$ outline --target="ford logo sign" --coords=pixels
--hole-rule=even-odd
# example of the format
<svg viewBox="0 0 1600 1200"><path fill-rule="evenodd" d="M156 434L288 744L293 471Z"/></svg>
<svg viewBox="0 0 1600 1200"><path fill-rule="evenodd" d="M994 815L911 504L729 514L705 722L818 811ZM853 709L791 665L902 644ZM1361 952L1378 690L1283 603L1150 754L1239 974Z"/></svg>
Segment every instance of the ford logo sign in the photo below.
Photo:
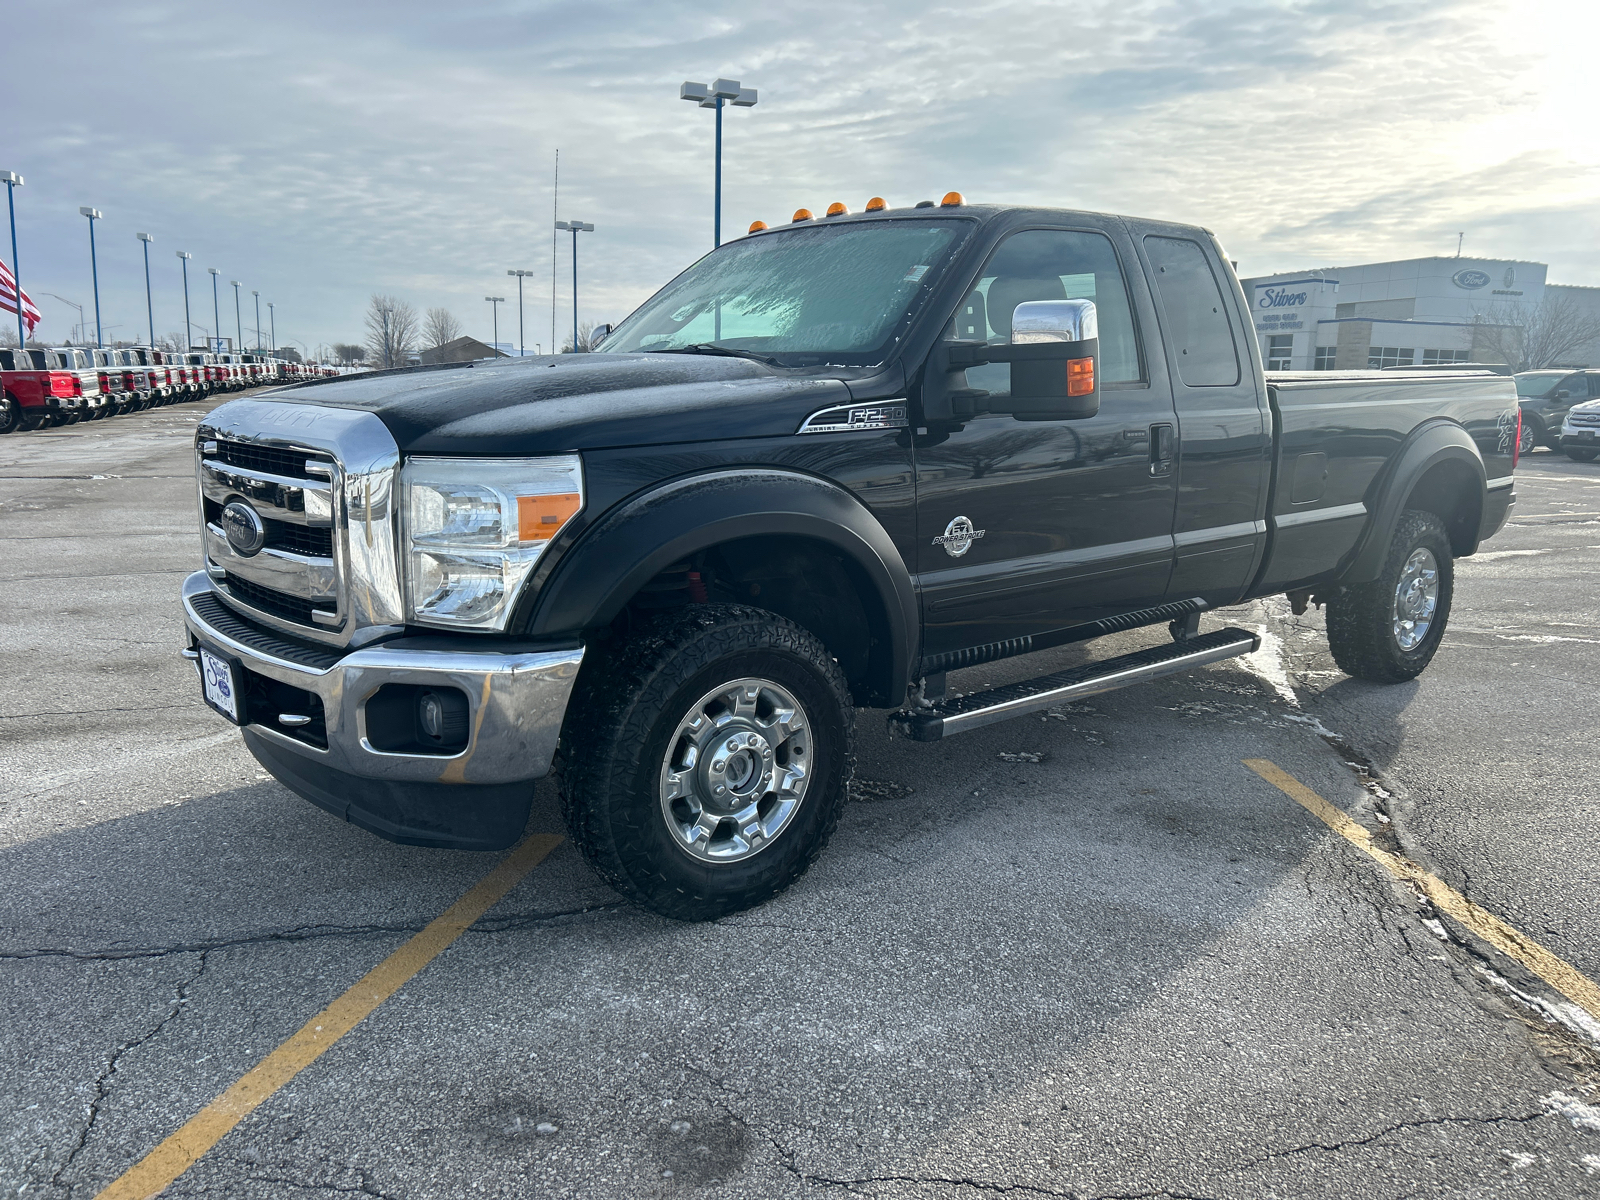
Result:
<svg viewBox="0 0 1600 1200"><path fill-rule="evenodd" d="M1480 289L1487 286L1491 282L1490 277L1486 272L1475 269L1464 269L1456 272L1451 278L1455 285L1463 289L1472 290Z"/></svg>
<svg viewBox="0 0 1600 1200"><path fill-rule="evenodd" d="M235 499L223 507L220 520L227 540L234 551L240 556L247 557L253 556L265 545L266 527L261 517L252 506L242 500Z"/></svg>

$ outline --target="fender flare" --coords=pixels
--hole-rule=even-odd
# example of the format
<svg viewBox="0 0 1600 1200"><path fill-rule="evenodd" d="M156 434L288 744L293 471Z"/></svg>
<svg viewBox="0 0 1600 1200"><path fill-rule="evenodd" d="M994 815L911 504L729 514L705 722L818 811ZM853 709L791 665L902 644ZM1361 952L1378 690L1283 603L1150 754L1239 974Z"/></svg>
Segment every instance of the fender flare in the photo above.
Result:
<svg viewBox="0 0 1600 1200"><path fill-rule="evenodd" d="M760 468L717 470L675 478L629 498L600 516L567 551L521 616L527 637L566 636L610 622L647 581L670 565L711 546L744 537L782 535L804 537L830 546L852 563L869 582L887 626L888 654L871 684L894 705L902 700L920 645L917 591L898 548L870 510L848 490L818 477L791 470Z"/></svg>
<svg viewBox="0 0 1600 1200"><path fill-rule="evenodd" d="M1377 481L1368 504L1372 517L1340 582L1344 584L1366 583L1377 577L1407 498L1427 472L1443 462L1458 461L1470 469L1477 481L1481 497L1487 496L1487 474L1480 450L1463 426L1446 419L1433 420L1410 433ZM1476 548L1477 536L1474 522L1472 550Z"/></svg>

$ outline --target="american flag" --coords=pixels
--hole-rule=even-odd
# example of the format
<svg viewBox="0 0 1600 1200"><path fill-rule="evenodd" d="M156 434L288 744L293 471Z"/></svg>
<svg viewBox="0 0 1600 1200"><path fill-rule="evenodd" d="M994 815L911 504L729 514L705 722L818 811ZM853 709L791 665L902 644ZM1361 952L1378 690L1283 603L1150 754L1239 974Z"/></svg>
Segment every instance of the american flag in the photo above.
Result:
<svg viewBox="0 0 1600 1200"><path fill-rule="evenodd" d="M4 261L0 259L0 311L16 314L18 310L17 306L18 286L12 270ZM31 298L21 291L22 315L27 334L31 336L41 319L41 314Z"/></svg>

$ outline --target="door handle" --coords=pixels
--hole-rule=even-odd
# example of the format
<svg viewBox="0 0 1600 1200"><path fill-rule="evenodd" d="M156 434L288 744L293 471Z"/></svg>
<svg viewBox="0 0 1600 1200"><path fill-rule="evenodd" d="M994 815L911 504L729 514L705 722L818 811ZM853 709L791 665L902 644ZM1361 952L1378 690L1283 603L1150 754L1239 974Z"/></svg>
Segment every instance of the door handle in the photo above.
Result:
<svg viewBox="0 0 1600 1200"><path fill-rule="evenodd" d="M1169 423L1158 423L1150 425L1150 474L1154 477L1161 477L1171 474L1175 453L1175 427Z"/></svg>

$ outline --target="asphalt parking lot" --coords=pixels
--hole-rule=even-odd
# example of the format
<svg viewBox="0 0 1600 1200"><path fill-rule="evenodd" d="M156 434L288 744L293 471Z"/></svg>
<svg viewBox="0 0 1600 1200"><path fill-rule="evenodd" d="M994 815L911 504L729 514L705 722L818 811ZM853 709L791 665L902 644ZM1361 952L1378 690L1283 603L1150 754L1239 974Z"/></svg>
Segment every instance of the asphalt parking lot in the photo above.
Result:
<svg viewBox="0 0 1600 1200"><path fill-rule="evenodd" d="M1600 470L1542 451L1521 465L1511 526L1458 569L1452 627L1432 668L1416 683L1385 688L1344 678L1328 657L1317 610L1296 618L1277 600L1220 615L1264 631L1260 654L929 746L889 740L880 712L861 716L859 785L829 851L796 887L767 906L713 924L679 925L623 905L562 842L540 858L488 912L180 1174L165 1196L608 1197L1555 1197L1600 1195L1600 1025L1537 970L1512 960L1263 776L1263 759L1352 819L1378 853L1401 856L1591 981L1600 980L1600 765L1594 682L1600 679ZM176 590L199 557L189 439L205 403L0 439L0 670L7 682L0 711L0 1197L97 1196L483 879L501 857L394 846L337 821L271 781L202 700L181 646ZM552 787L540 785L529 833L561 833ZM1014 662L966 672L958 687L1025 671ZM1096 655L1150 642L1145 630Z"/></svg>

